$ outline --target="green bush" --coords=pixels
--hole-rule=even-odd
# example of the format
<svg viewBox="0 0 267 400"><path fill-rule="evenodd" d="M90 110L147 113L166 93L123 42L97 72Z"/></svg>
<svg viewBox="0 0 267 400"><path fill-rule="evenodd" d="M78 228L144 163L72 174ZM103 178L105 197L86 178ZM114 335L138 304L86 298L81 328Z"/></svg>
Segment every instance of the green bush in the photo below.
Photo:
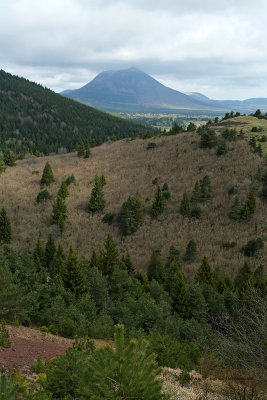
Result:
<svg viewBox="0 0 267 400"><path fill-rule="evenodd" d="M146 149L148 150L151 149L155 149L156 147L156 143L154 142L148 142Z"/></svg>
<svg viewBox="0 0 267 400"><path fill-rule="evenodd" d="M114 219L114 217L117 215L114 213L107 213L103 216L102 221L103 222L110 225L113 223Z"/></svg>
<svg viewBox="0 0 267 400"><path fill-rule="evenodd" d="M72 183L75 183L75 178L73 174L71 175L70 176L66 178L65 182L68 186Z"/></svg>
<svg viewBox="0 0 267 400"><path fill-rule="evenodd" d="M5 322L6 321L2 321L0 324L0 346L7 348L11 347L11 344L9 332L6 327Z"/></svg>
<svg viewBox="0 0 267 400"><path fill-rule="evenodd" d="M243 246L241 250L244 255L248 257L254 257L258 255L260 251L264 248L264 243L263 239L259 237L255 239L249 240L245 246Z"/></svg>
<svg viewBox="0 0 267 400"><path fill-rule="evenodd" d="M192 218L200 219L202 215L202 209L198 206L196 207L195 207L191 210L190 215L191 219Z"/></svg>
<svg viewBox="0 0 267 400"><path fill-rule="evenodd" d="M187 386L191 380L192 379L189 372L185 369L182 369L182 370L177 379L179 382L181 386Z"/></svg>
<svg viewBox="0 0 267 400"><path fill-rule="evenodd" d="M45 190L40 191L37 196L36 201L39 202L37 203L44 202L51 199L52 198L51 194L46 190L48 189L43 189Z"/></svg>

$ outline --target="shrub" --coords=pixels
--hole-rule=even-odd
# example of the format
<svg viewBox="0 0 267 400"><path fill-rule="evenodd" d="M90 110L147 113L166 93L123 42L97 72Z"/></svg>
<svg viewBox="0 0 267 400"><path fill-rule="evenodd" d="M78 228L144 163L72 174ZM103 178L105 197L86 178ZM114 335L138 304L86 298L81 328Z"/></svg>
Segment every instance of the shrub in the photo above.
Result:
<svg viewBox="0 0 267 400"><path fill-rule="evenodd" d="M10 337L9 332L6 327L5 322L6 321L2 321L0 324L0 346L4 347L5 348L9 348L11 345Z"/></svg>
<svg viewBox="0 0 267 400"><path fill-rule="evenodd" d="M262 250L264 247L264 243L263 239L259 237L255 239L249 240L245 246L243 246L241 250L244 255L248 257L254 257L258 255L261 249Z"/></svg>
<svg viewBox="0 0 267 400"><path fill-rule="evenodd" d="M103 222L110 225L113 223L114 219L114 217L117 215L114 213L107 213L103 216L102 221Z"/></svg>
<svg viewBox="0 0 267 400"><path fill-rule="evenodd" d="M202 215L202 209L198 206L196 207L195 207L191 210L190 215L191 219L192 218L200 219Z"/></svg>
<svg viewBox="0 0 267 400"><path fill-rule="evenodd" d="M218 156L226 154L228 150L227 147L226 143L222 142L224 143L220 143L217 148L216 155Z"/></svg>
<svg viewBox="0 0 267 400"><path fill-rule="evenodd" d="M72 183L75 183L75 177L73 174L71 175L70 176L66 178L65 182L68 186Z"/></svg>
<svg viewBox="0 0 267 400"><path fill-rule="evenodd" d="M223 248L227 249L234 248L236 246L236 242L232 241L233 242L223 242L220 247Z"/></svg>
<svg viewBox="0 0 267 400"><path fill-rule="evenodd" d="M44 202L50 200L52 198L51 194L46 190L48 189L43 189L45 190L40 191L38 194L36 199L37 203Z"/></svg>
<svg viewBox="0 0 267 400"><path fill-rule="evenodd" d="M156 143L154 142L148 142L146 149L148 150L151 149L155 149L156 147Z"/></svg>
<svg viewBox="0 0 267 400"><path fill-rule="evenodd" d="M191 380L192 379L189 372L185 369L182 369L182 370L177 379L179 382L181 386L187 386Z"/></svg>

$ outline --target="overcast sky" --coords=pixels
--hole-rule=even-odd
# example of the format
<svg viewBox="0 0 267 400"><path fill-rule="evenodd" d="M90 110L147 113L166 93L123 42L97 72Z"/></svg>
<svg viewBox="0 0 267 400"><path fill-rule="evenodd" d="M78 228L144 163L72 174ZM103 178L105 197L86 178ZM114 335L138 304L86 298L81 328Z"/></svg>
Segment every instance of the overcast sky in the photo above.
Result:
<svg viewBox="0 0 267 400"><path fill-rule="evenodd" d="M151 75L162 83L182 92L197 91L215 99L243 99L253 97L267 97L267 0L76 0L0 0L0 68L42 84L58 92L67 89L78 88L90 81L99 73L106 70L136 67Z"/></svg>

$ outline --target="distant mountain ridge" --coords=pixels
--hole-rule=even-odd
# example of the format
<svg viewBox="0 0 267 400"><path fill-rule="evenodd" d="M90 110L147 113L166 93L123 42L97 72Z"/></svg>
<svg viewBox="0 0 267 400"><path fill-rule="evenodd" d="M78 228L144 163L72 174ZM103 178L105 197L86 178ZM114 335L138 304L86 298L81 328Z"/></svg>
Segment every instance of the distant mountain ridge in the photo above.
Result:
<svg viewBox="0 0 267 400"><path fill-rule="evenodd" d="M128 69L113 71L105 71L99 74L90 82L78 89L74 90L66 90L61 93L62 95L104 110L122 112L154 112L182 110L217 110L221 112L228 111L233 109L244 112L251 112L260 107L267 111L267 98L262 98L248 99L243 101L235 100L213 100L202 94L197 92L187 93L183 93L165 86L149 75L136 68L132 67Z"/></svg>

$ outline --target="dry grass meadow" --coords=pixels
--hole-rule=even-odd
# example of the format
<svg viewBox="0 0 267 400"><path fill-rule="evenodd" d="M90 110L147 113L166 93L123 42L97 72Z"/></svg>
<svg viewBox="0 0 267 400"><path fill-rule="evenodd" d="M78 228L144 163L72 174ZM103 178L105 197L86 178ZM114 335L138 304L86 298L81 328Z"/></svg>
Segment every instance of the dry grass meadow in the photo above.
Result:
<svg viewBox="0 0 267 400"><path fill-rule="evenodd" d="M203 255L207 255L213 267L219 267L233 275L246 260L239 249L250 239L262 236L266 242L266 225L267 221L266 206L258 197L256 214L250 222L237 222L229 219L228 214L232 201L228 196L228 189L233 183L238 186L241 198L245 198L251 183L257 183L255 178L259 166L264 166L264 160L252 152L246 140L230 143L228 154L218 157L215 149L199 149L199 135L184 133L176 136L159 137L150 139L123 140L93 148L90 159L79 159L75 153L38 158L32 157L17 162L16 166L8 169L0 178L0 206L5 208L11 220L13 231L12 245L18 249L33 248L39 235L45 240L50 232L57 233L56 227L50 225L52 206L62 179L74 174L76 182L69 187L70 195L66 200L68 211L68 217L63 235L57 235L57 243L61 243L66 249L69 244L76 246L81 256L90 257L93 249L100 250L107 234L111 233L116 241L121 252L129 249L138 271L145 271L149 261L152 249L161 249L163 260L166 260L170 245L174 245L184 254L189 239L196 240L199 250L196 262L184 265L185 270L191 278L199 266ZM144 202L146 213L144 225L132 236L122 237L116 225L109 226L101 221L104 214L108 212L118 213L123 202L138 190ZM186 190L190 195L196 180L200 179L207 173L210 177L215 192L211 203L203 205L203 216L200 221L182 217L178 212L183 192ZM87 204L91 192L93 179L96 174L105 174L107 183L104 187L106 206L103 213L92 215L87 212ZM156 219L150 218L149 211L156 188L152 183L156 177L161 184L167 182L171 192L171 199L167 202L165 211ZM37 204L36 197L40 190L40 180L46 160L51 164L56 181L47 189L53 194L53 199L45 204ZM263 263L266 258L267 251L265 246L264 254L259 258L247 260L254 267ZM233 241L237 243L236 247L229 249L221 249L221 243ZM156 143L156 149L146 150L148 141Z"/></svg>

